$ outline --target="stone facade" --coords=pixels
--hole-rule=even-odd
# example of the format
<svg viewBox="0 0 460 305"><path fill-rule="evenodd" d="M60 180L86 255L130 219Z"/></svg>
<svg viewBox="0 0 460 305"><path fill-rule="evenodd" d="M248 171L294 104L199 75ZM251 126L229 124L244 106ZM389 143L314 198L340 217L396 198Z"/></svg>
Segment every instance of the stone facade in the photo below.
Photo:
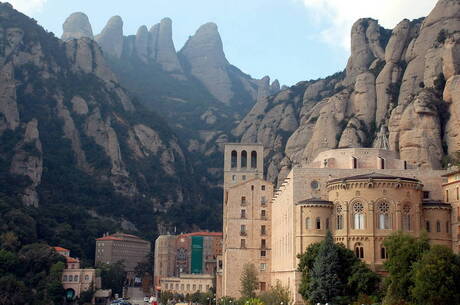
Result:
<svg viewBox="0 0 460 305"><path fill-rule="evenodd" d="M98 277L96 277L96 269L92 268L81 268L79 259L70 256L70 250L60 247L53 247L57 252L66 258L66 266L63 271L61 280L67 296L75 298L79 298L81 293L88 290L92 289L96 290L101 288L101 279Z"/></svg>
<svg viewBox="0 0 460 305"><path fill-rule="evenodd" d="M450 204L452 208L451 218L452 226L452 246L455 253L460 253L460 167L455 167L443 176L448 180L443 186L444 201Z"/></svg>
<svg viewBox="0 0 460 305"><path fill-rule="evenodd" d="M215 279L214 275L208 274L182 274L177 277L169 277L161 278L160 281L161 291L170 291L174 293L186 295L187 294L192 294L196 292L206 292L215 287L214 283Z"/></svg>
<svg viewBox="0 0 460 305"><path fill-rule="evenodd" d="M213 282L211 287L215 287L214 283L217 270L217 259L222 253L222 233L218 232L195 232L186 234L174 235L160 235L155 242L155 252L154 259L155 263L154 276L154 283L157 291L164 290L172 290L168 283L181 283L186 279L187 283L192 285L202 285L201 280L211 277ZM200 291L205 292L210 288L206 283L207 290L197 289L185 289L185 293ZM184 291L184 289L176 288L173 291ZM200 281L192 283L194 278Z"/></svg>
<svg viewBox="0 0 460 305"><path fill-rule="evenodd" d="M397 231L403 231L416 237L426 231L431 243L439 244L458 249L458 221L457 212L460 208L458 189L460 185L460 172L452 172L446 175L446 171L419 167L400 159L397 152L374 148L348 148L320 152L315 159L306 165L292 169L276 191L267 207L268 217L271 223L266 241L269 248L267 270L259 273L259 279L269 279L267 287L279 281L290 289L295 303L302 303L302 297L297 293L301 275L297 270L298 262L297 255L304 252L309 245L323 240L328 230L332 232L336 242L343 243L375 271L383 273L383 263L388 256L383 243L386 237ZM257 178L252 179L245 173L247 181L234 181L233 176L241 177L238 158L235 167L231 169L233 150L239 157L242 150L251 145L227 145L225 149L224 184L224 240L221 296L239 297L241 267L246 263L260 264L255 248L252 255L247 254L248 250L238 246L238 241L242 239L239 228L245 221L239 217L243 197L256 198L261 194L249 195L252 188L258 191L258 185L267 185L267 189L272 190L270 184L262 179L264 170L257 172ZM257 246L258 236L250 236L251 247ZM258 220L252 213L248 215L251 224ZM247 204L257 210L257 203L251 202ZM258 230L250 225L251 230Z"/></svg>
<svg viewBox="0 0 460 305"><path fill-rule="evenodd" d="M146 261L147 257L150 253L150 242L142 239L136 236L122 233L116 233L111 235L107 235L97 239L96 238L95 263L104 263L111 264L119 261L123 261L128 278L133 278L135 267L140 263Z"/></svg>
<svg viewBox="0 0 460 305"><path fill-rule="evenodd" d="M271 183L263 180L263 146L254 144L226 144L225 148L224 167L224 186L223 229L224 239L222 261L222 268L219 273L218 277L222 282L222 286L218 285L217 296L223 296L240 297L240 276L246 263L253 263L259 272L259 291L265 291L270 284L271 241L270 237L271 229L271 208L269 201L273 193L273 187Z"/></svg>

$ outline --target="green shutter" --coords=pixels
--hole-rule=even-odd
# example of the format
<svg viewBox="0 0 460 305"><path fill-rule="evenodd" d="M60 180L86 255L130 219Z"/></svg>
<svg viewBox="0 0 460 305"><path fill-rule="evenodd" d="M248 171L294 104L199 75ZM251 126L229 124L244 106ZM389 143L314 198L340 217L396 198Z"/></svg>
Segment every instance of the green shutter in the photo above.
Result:
<svg viewBox="0 0 460 305"><path fill-rule="evenodd" d="M200 274L202 273L203 265L203 237L201 236L192 236L192 242L191 273L194 274Z"/></svg>

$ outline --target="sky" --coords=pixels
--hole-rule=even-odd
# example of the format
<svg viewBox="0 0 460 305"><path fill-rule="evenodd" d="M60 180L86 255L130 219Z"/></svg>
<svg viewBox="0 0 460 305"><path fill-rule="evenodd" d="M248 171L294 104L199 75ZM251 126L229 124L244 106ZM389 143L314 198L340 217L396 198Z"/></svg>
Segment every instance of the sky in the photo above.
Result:
<svg viewBox="0 0 460 305"><path fill-rule="evenodd" d="M344 69L350 53L350 30L353 23L359 18L370 17L378 20L382 26L391 29L404 18L413 19L428 15L436 3L436 0L129 0L10 0L9 2L17 9L38 21L44 28L60 37L62 33L62 24L71 13L79 11L87 14L91 22L94 34L98 34L111 16L120 15L124 22L124 35L134 34L141 25L150 26L169 16L173 21L173 38L176 50L180 50L190 35L193 35L200 25L209 22L214 22L218 25L227 58L231 63L256 79L268 75L273 79L279 79L281 84L292 85L300 81L325 77Z"/></svg>

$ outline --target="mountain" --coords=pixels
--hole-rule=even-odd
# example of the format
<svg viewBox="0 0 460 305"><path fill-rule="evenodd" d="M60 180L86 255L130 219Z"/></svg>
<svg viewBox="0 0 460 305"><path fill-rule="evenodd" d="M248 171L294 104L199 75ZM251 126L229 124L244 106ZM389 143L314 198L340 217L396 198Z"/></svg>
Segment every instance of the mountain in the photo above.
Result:
<svg viewBox="0 0 460 305"><path fill-rule="evenodd" d="M345 70L327 78L299 83L272 96L259 100L233 131L233 135L243 142L261 142L268 149L266 153L268 178L272 181L282 181L292 167L311 161L320 151L336 148L357 147L385 147L400 152L401 158L408 161L411 166L441 168L460 151L459 121L460 103L458 92L460 64L460 2L450 0L439 0L429 16L414 21L403 20L392 30L385 29L372 19L360 19L353 26L351 32L351 54Z"/></svg>
<svg viewBox="0 0 460 305"><path fill-rule="evenodd" d="M105 230L119 228L152 238L160 231L176 226L183 231L191 227L218 228L217 207L203 202L199 194L204 192L198 183L186 152L175 134L160 115L154 113L138 102L123 88L107 63L97 42L87 37L76 39L60 40L44 30L32 19L16 11L7 3L0 3L0 126L0 201L13 202L8 209L1 208L1 215L10 209L22 215L18 220L30 215L36 222L30 226L39 232L34 235L37 239L68 247L85 258L93 257L94 238ZM67 22L65 26L78 36L85 36L81 30L72 26L84 24L87 34L91 32L84 17L72 14L73 22ZM15 223L12 215L0 229L8 231L8 223ZM16 201L22 201L22 207L17 207Z"/></svg>
<svg viewBox="0 0 460 305"><path fill-rule="evenodd" d="M172 38L172 21L168 18L163 19L148 30L147 26L141 25L135 35L123 36L123 22L119 16L111 18L100 34L96 35L95 39L101 47L108 63L122 85L135 95L142 104L162 115L184 145L190 155L191 164L200 178L201 183L214 191L204 194L211 201L220 202L221 191L217 187L221 182L222 147L218 144L232 139L231 131L255 103L258 99L280 91L280 83L276 80L270 84L270 78L254 79L229 63L226 57L217 25L213 23L204 24L190 37L181 50L177 53ZM63 37L71 37L73 32L80 33L85 29L67 31L65 25ZM72 14L63 25L68 24L73 17Z"/></svg>

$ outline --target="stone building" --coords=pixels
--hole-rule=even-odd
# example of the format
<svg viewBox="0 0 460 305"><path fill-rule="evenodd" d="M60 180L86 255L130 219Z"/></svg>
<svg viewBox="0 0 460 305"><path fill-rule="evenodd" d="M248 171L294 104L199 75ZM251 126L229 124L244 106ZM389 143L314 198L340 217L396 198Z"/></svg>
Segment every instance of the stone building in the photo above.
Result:
<svg viewBox="0 0 460 305"><path fill-rule="evenodd" d="M53 247L59 254L63 255L66 259L66 266L63 271L61 280L65 291L67 300L74 300L77 298L79 298L81 293L90 289L94 289L95 290L101 288L101 282L100 278L96 277L96 270L93 268L80 268L80 262L78 258L74 258L70 256L70 250L60 247Z"/></svg>
<svg viewBox="0 0 460 305"><path fill-rule="evenodd" d="M218 286L217 296L223 296L240 297L240 276L246 263L253 263L259 271L259 284L258 289L263 292L270 284L271 244L270 240L271 228L271 206L269 202L273 194L273 187L271 183L263 180L263 145L253 144L242 145L238 144L226 144L225 148L224 165L224 180L223 231L224 236L222 260L223 269L219 270L218 277L222 284Z"/></svg>
<svg viewBox="0 0 460 305"><path fill-rule="evenodd" d="M426 230L430 242L451 247L453 233L459 232L457 218L452 216L452 210L459 202L455 194L459 185L458 172L447 173L446 171L415 167L399 158L399 154L385 149L369 148L352 148L323 151L309 164L292 169L266 206L268 235L263 238L267 247L267 269L262 268L260 241L262 237L252 233L243 244L240 226L244 225L253 232L258 232L261 194L252 194L251 190L259 190L259 186L264 185L267 191L272 192L271 184L263 180L263 166L257 167L252 176L241 167L244 151L255 149L259 156L263 156L263 147L243 144L230 144L225 146L224 179L224 242L221 287L218 291L220 296L239 297L241 266L250 262L260 267L259 279L267 283L264 288L279 282L290 288L295 303L301 303L302 299L297 292L302 275L297 270L298 261L297 255L305 251L310 244L323 240L328 229L332 232L336 242L342 243L377 272L384 272L382 267L387 255L383 242L386 237L399 230L418 236ZM244 208L256 212L243 219L238 215ZM252 198L247 207L242 207L243 198ZM245 243L250 245L248 250Z"/></svg>
<svg viewBox="0 0 460 305"><path fill-rule="evenodd" d="M445 174L444 176L447 180L445 184L443 184L444 201L450 204L452 208L452 244L453 249L455 253L460 254L460 167L454 167Z"/></svg>
<svg viewBox="0 0 460 305"><path fill-rule="evenodd" d="M154 284L157 291L166 289L181 293L183 293L178 291L187 291L184 293L192 293L198 291L205 292L210 288L215 288L215 278L217 270L217 259L222 253L222 233L218 232L196 232L187 234L173 235L160 235L155 242L154 268ZM170 283L179 284L178 288ZM181 284L185 284L184 289L181 288ZM212 279L211 284L208 279Z"/></svg>
<svg viewBox="0 0 460 305"><path fill-rule="evenodd" d="M146 261L148 255L150 254L151 246L150 242L133 235L121 233L116 233L111 235L106 235L100 238L96 239L95 262L96 264L103 263L111 264L119 261L123 261L128 278L133 278L135 267L140 263Z"/></svg>

